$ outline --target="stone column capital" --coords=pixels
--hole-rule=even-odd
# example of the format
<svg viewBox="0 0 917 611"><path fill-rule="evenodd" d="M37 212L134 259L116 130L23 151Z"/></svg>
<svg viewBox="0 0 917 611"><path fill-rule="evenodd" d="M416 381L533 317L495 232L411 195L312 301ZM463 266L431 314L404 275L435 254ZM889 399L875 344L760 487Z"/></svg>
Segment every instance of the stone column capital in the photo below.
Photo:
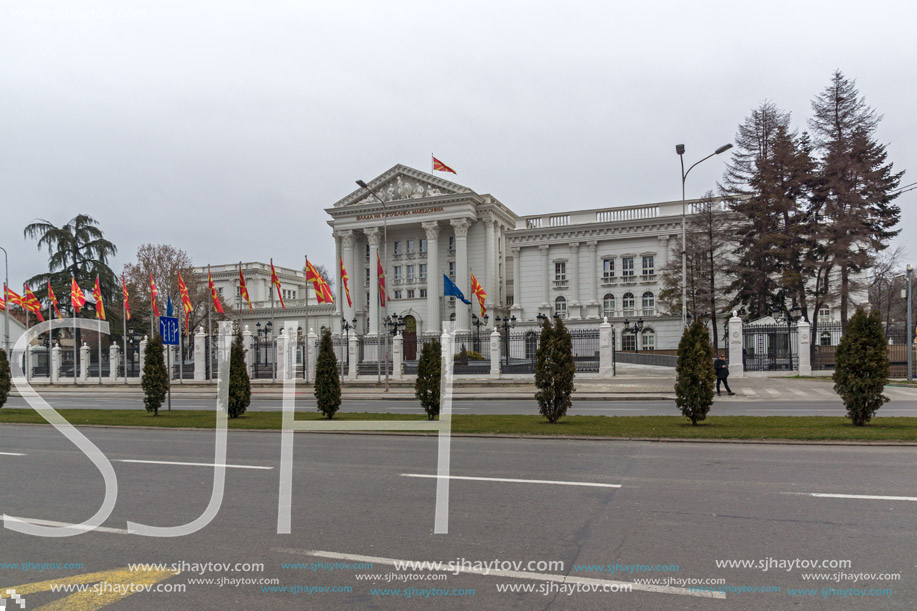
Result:
<svg viewBox="0 0 917 611"><path fill-rule="evenodd" d="M363 230L371 246L378 247L380 242L381 234L381 230L377 227L371 227Z"/></svg>
<svg viewBox="0 0 917 611"><path fill-rule="evenodd" d="M437 239L441 227L438 221L428 221L421 224L426 233L427 241L432 241Z"/></svg>
<svg viewBox="0 0 917 611"><path fill-rule="evenodd" d="M354 230L341 230L334 233L335 237L337 237L341 240L341 244L343 248L350 248L353 246Z"/></svg>
<svg viewBox="0 0 917 611"><path fill-rule="evenodd" d="M596 240L592 240L586 243L590 251L594 253L596 251L597 247L597 242Z"/></svg>
<svg viewBox="0 0 917 611"><path fill-rule="evenodd" d="M472 223L471 219L463 218L457 219L451 219L450 222L453 228L456 238L463 238L467 237L467 233Z"/></svg>
<svg viewBox="0 0 917 611"><path fill-rule="evenodd" d="M550 248L550 246L546 244L542 244L544 245L539 245L539 249L542 253L542 254L546 256Z"/></svg>
<svg viewBox="0 0 917 611"><path fill-rule="evenodd" d="M571 249L572 254L577 254L579 250L580 244L580 242L571 242L569 245Z"/></svg>

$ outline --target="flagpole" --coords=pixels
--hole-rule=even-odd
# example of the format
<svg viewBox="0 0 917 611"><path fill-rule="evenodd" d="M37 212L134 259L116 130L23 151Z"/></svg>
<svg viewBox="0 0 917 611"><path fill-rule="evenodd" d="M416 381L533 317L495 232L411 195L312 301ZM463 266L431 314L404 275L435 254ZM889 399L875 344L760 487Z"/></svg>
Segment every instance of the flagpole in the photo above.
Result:
<svg viewBox="0 0 917 611"><path fill-rule="evenodd" d="M101 387L102 381L102 357L101 324L101 317L98 309L97 310L97 324L98 346L98 383ZM99 303L102 299L101 294L101 288L100 286ZM98 303L96 307L98 308Z"/></svg>
<svg viewBox="0 0 917 611"><path fill-rule="evenodd" d="M122 306L123 312L122 316L123 328L122 337L123 357L122 355L123 365L124 380L125 386L128 382L127 377L128 377L127 366L127 324L127 304L126 297L124 294L124 290L126 286L123 275L121 275L122 283Z"/></svg>
<svg viewBox="0 0 917 611"><path fill-rule="evenodd" d="M53 385L52 364L52 358L51 358L53 347L53 321L52 323L49 329L49 336L47 357L48 361L48 369L49 385ZM54 318L53 316L52 307L53 305L50 298L50 280L48 279L49 294L48 297L48 317L52 322Z"/></svg>
<svg viewBox="0 0 917 611"><path fill-rule="evenodd" d="M29 356L29 344L26 347L26 363L28 366L26 369L26 377L27 383L31 378L31 364ZM29 308L24 306L23 308L25 311L26 321L25 326L26 332L28 332L29 326ZM26 291L27 285L23 284L23 296L26 295ZM20 305L26 304L25 296L20 303Z"/></svg>
<svg viewBox="0 0 917 611"><path fill-rule="evenodd" d="M77 349L76 328L77 330L76 320L78 313L73 301L72 287L75 279L71 273L71 305L73 312L73 374L74 386L77 386Z"/></svg>
<svg viewBox="0 0 917 611"><path fill-rule="evenodd" d="M183 351L184 345L183 343L184 335L182 332L182 317L178 317L179 331L180 340L179 349L179 383L183 385ZM181 302L183 313L184 313L184 301ZM187 332L187 329L184 330Z"/></svg>
<svg viewBox="0 0 917 611"><path fill-rule="evenodd" d="M208 338L205 344L205 348L207 351L207 362L209 365L209 373L208 380L212 380L212 371L213 367L212 358L212 345L211 322L211 313L213 306L213 293L211 290L211 298L209 304L207 315L208 329ZM208 289L210 289L210 285L212 281L210 266L208 263Z"/></svg>
<svg viewBox="0 0 917 611"><path fill-rule="evenodd" d="M272 372L272 382L276 382L276 372L277 350L273 335L274 331L274 302L273 295L274 287L271 283L269 291L270 296L271 328L271 347L273 354L273 359L271 364ZM270 260L272 266L272 257Z"/></svg>
<svg viewBox="0 0 917 611"><path fill-rule="evenodd" d="M308 259L308 255L305 255L305 267L304 272L306 280L305 285L305 316L304 339L304 356L303 354L304 371L303 378L305 383L309 381L308 375L309 367L309 348L308 343L309 339L309 291L308 270L309 264Z"/></svg>

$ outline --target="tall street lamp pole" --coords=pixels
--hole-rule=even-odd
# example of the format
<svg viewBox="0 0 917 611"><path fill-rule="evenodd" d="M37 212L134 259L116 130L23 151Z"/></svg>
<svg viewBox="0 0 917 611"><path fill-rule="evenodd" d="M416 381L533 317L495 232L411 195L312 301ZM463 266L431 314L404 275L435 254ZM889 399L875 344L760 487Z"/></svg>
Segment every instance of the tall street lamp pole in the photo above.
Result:
<svg viewBox="0 0 917 611"><path fill-rule="evenodd" d="M388 261L387 254L387 212L384 200L362 180L357 180L356 184L367 191L372 195L382 204L383 210L383 274ZM384 306L380 308L378 325L377 330L377 347L378 347L384 320L387 315L388 298L386 294L384 301ZM388 350L388 332L385 335L385 391L389 391ZM381 369L381 361L377 355L377 366ZM381 376L377 373L377 382Z"/></svg>
<svg viewBox="0 0 917 611"><path fill-rule="evenodd" d="M0 247L3 252L5 261L5 275L3 299L5 303L4 313L5 323L4 347L8 358L10 350L9 346L10 338L9 311L10 305L8 302L7 288L9 283L8 274L8 254L4 247Z"/></svg>
<svg viewBox="0 0 917 611"><path fill-rule="evenodd" d="M676 153L680 156L683 207L682 216L682 320L683 330L687 327L687 311L686 304L687 300L686 289L686 208L685 185L686 179L691 170L699 164L712 157L720 154L732 148L733 144L729 143L717 148L714 152L693 164L685 171L684 166L683 155L685 151L685 144L676 144Z"/></svg>
<svg viewBox="0 0 917 611"><path fill-rule="evenodd" d="M915 333L912 324L912 287L911 283L914 267L909 263L906 268L907 290L907 327L906 331L907 341L907 381L913 381L913 362L915 338L913 334Z"/></svg>

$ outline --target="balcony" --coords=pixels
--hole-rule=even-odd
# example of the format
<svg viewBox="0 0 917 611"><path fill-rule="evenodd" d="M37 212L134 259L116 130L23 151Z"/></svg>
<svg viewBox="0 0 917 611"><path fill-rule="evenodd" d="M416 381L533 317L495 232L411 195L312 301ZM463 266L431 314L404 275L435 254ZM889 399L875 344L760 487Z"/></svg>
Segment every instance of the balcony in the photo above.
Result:
<svg viewBox="0 0 917 611"><path fill-rule="evenodd" d="M641 277L641 282L647 284L655 283L657 276L653 273L644 273Z"/></svg>
<svg viewBox="0 0 917 611"><path fill-rule="evenodd" d="M600 281L602 286L613 286L617 284L617 278L612 274L603 275Z"/></svg>
<svg viewBox="0 0 917 611"><path fill-rule="evenodd" d="M652 317L656 316L656 312L654 308L645 308L645 306L642 310L642 316L645 317Z"/></svg>
<svg viewBox="0 0 917 611"><path fill-rule="evenodd" d="M565 279L556 279L552 282L555 289L565 289L569 287L569 281Z"/></svg>
<svg viewBox="0 0 917 611"><path fill-rule="evenodd" d="M625 274L622 278L623 283L626 284L635 284L637 281L637 277L633 275L629 275Z"/></svg>

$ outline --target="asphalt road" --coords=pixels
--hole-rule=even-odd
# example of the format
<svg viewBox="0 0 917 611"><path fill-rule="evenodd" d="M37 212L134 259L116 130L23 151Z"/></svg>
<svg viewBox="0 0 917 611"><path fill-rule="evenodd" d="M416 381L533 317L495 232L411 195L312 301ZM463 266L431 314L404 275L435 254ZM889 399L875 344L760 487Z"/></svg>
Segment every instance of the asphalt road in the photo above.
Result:
<svg viewBox="0 0 917 611"><path fill-rule="evenodd" d="M732 398L725 396L714 400L713 415L750 415L765 416L784 415L807 416L845 416L845 411L839 399L777 401L765 399L753 400L743 397ZM575 401L570 415L605 415L609 416L660 415L678 415L678 410L672 400ZM84 391L72 394L43 394L50 405L55 408L131 409L144 410L142 396L136 393L114 396L93 397ZM456 414L538 414L538 408L533 398L529 400L481 401L453 400L453 409ZM415 400L379 400L349 399L345 397L341 409L347 412L359 412L424 413ZM877 417L903 416L917 417L917 391L906 389L906 393L914 394L915 398L894 399L880 408ZM178 410L213 410L214 399L184 397L176 393L172 401L172 408ZM283 407L280 399L254 397L250 409L256 411L280 411ZM310 394L303 394L297 397L297 408L304 410L316 409L315 399ZM28 408L27 403L21 397L10 397L6 406L12 408ZM894 396L907 396L903 393Z"/></svg>
<svg viewBox="0 0 917 611"><path fill-rule="evenodd" d="M456 438L451 441L451 476L537 481L451 480L448 534L433 535L436 480L409 475L433 475L436 465L437 438L375 435L303 434L295 435L291 534L277 534L279 433L230 432L225 493L217 519L193 535L167 539L125 534L126 521L169 527L195 520L209 503L213 473L212 466L117 462L123 460L213 463L213 432L81 429L111 461L118 479L118 503L104 526L112 530L53 539L0 530L0 563L82 563L82 569L25 570L0 566L0 592L17 585L31 610L61 599L62 593L31 592L27 584L125 568L130 563L264 563L264 570L187 570L160 583L168 587L187 586L184 592L147 592L128 596L83 594L59 607L84 611L109 603L111 609L338 609L342 608L531 609L910 609L917 603L917 452L914 447L712 444ZM84 521L100 507L105 489L100 474L84 455L49 426L0 426L0 508L5 515L65 523ZM680 579L721 579L731 588L771 588L768 593L728 592L720 599L700 597L683 587L615 592L559 591L561 587L614 587L614 583L665 577ZM513 576L401 570L387 564L393 560L550 562L563 563ZM224 585L192 583L198 579L277 579L277 587L352 588L347 592L275 593L262 591L263 584ZM814 570L827 576L807 580L801 567L786 569L786 560L849 561L849 567ZM609 570L614 565L677 566L677 571ZM756 568L718 568L717 560L751 560ZM335 567L368 556L373 568ZM852 590L891 589L890 596L864 596ZM465 591L464 595L424 595L430 589ZM411 599L379 588L416 589ZM532 586L534 592L500 592L498 588ZM121 573L82 579L103 584ZM901 575L893 582L862 573ZM812 593L794 596L789 588L810 588ZM281 563L306 563L303 569L284 568ZM823 593L825 587L848 594Z"/></svg>

